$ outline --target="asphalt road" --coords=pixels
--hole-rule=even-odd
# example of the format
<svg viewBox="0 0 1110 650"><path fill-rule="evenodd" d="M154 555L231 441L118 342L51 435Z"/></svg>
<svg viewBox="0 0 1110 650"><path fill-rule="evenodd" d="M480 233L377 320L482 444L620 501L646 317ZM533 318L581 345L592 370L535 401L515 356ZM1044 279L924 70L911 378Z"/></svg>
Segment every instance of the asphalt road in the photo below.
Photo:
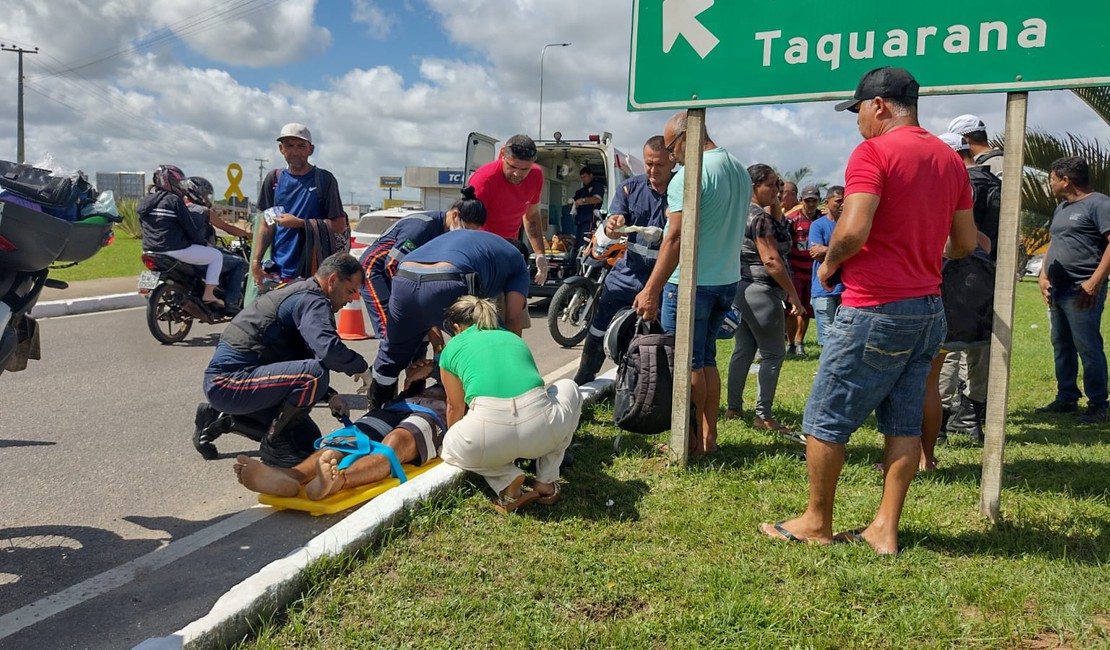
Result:
<svg viewBox="0 0 1110 650"><path fill-rule="evenodd" d="M151 636L164 636L205 614L223 592L274 559L278 560L344 516L317 517L256 507L256 497L237 484L231 468L236 454L258 449L250 440L229 434L216 442L222 457L206 462L194 451L190 442L195 407L202 398L200 379L218 338L220 327L196 325L186 342L163 347L149 335L141 308L40 320L43 360L31 363L25 371L0 375L0 458L6 479L0 506L0 648L127 648ZM557 347L546 330L544 302L532 303L533 327L524 332L542 374L549 379L572 375L581 350ZM365 404L351 379L341 375L332 382L358 412ZM377 341L352 341L351 346L369 359L376 353ZM313 415L325 432L337 426L324 407Z"/></svg>

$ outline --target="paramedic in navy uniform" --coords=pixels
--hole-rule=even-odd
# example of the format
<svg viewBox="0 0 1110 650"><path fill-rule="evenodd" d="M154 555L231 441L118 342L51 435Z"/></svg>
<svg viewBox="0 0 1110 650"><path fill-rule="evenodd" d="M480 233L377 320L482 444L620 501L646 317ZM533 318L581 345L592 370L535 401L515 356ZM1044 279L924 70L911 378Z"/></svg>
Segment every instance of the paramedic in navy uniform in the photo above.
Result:
<svg viewBox="0 0 1110 650"><path fill-rule="evenodd" d="M585 340L580 365L574 380L579 386L593 380L604 362L603 337L614 315L622 308L629 307L649 276L657 258L660 241L645 242L639 233L629 233L626 253L613 267L604 282L604 288ZM614 239L622 236L618 229L624 226L652 226L663 228L666 224L666 198L668 184L673 174L674 164L666 150L663 136L657 135L646 141L643 151L646 173L629 178L619 188L610 205L610 216L606 222L606 235Z"/></svg>
<svg viewBox="0 0 1110 650"><path fill-rule="evenodd" d="M594 225L595 212L602 204L605 191L603 183L594 179L591 169L587 166L580 169L580 176L583 186L574 194L575 224L575 251L579 250L581 246L588 244Z"/></svg>
<svg viewBox="0 0 1110 650"><path fill-rule="evenodd" d="M423 339L433 330L433 351L437 354L442 348L442 339L437 335L439 326L443 324L447 308L464 294L493 299L505 294L506 313L500 314L506 328L520 337L523 327L526 298L529 287L528 269L518 248L499 235L481 230L483 222L460 220L461 228L441 235L406 256L394 276L388 311L389 326L373 363L372 382L368 395L371 410L395 397L399 374L419 355Z"/></svg>
<svg viewBox="0 0 1110 650"><path fill-rule="evenodd" d="M208 402L197 407L194 446L207 460L217 457L213 440L232 429L230 416L240 415L269 426L262 439L261 458L268 464L291 468L314 451L312 444L321 433L308 415L314 404L326 400L333 413L346 415L349 411L344 401L329 385L331 372L342 372L360 380L365 388L371 382L367 360L340 341L333 315L358 296L364 277L359 261L345 252L326 257L313 277L286 285L260 296L229 323L205 372L204 389Z"/></svg>

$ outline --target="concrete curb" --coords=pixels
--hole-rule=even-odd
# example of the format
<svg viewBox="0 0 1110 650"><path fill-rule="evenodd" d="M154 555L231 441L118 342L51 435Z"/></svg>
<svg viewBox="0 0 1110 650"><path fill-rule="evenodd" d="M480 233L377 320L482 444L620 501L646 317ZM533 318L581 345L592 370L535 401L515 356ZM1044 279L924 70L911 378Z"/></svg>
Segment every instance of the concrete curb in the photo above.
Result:
<svg viewBox="0 0 1110 650"><path fill-rule="evenodd" d="M35 305L31 313L32 318L46 318L106 311L120 309L143 306L147 304L147 296L136 293L125 293L101 296L42 302Z"/></svg>
<svg viewBox="0 0 1110 650"><path fill-rule="evenodd" d="M462 481L467 472L446 464L442 464L375 498L286 557L271 563L229 590L216 602L208 614L167 637L150 638L135 646L132 650L170 650L222 648L237 642L249 634L258 621L285 607L302 593L305 585L305 569L312 563L323 558L333 558L359 549L373 542L379 534L420 503L450 489ZM579 388L585 406L594 403L611 391L615 382L615 368Z"/></svg>

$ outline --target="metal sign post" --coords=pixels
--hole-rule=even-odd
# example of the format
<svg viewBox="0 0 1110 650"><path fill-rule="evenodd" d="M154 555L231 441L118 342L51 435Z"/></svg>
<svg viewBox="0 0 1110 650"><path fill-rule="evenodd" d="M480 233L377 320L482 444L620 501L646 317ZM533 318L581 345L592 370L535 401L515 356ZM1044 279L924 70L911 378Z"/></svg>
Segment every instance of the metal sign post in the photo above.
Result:
<svg viewBox="0 0 1110 650"><path fill-rule="evenodd" d="M1021 192L1023 176L1028 93L1008 93L1005 128L1006 149L1004 164L1000 216L995 281L994 314L991 341L989 380L984 441L980 504L980 512L996 524L1000 517L1000 497L1004 459L1005 427L1008 404L1009 373L1012 344L1015 288L1020 230Z"/></svg>
<svg viewBox="0 0 1110 650"><path fill-rule="evenodd" d="M685 177L682 216L677 319L674 364L674 398L672 404L671 435L669 441L669 457L681 466L687 465L691 423L690 381L692 370L692 344L698 250L697 238L702 192L701 182L705 135L705 109L690 109L687 114L685 165ZM711 405L715 414L718 406Z"/></svg>

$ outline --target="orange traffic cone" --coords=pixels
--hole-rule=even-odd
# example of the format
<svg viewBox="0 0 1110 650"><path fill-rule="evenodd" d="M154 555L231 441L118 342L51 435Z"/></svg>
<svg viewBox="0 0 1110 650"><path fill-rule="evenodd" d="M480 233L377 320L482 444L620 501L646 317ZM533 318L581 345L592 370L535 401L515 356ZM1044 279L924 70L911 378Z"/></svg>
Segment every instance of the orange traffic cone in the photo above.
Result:
<svg viewBox="0 0 1110 650"><path fill-rule="evenodd" d="M356 299L346 305L340 310L337 325L337 330L340 338L344 340L363 340L371 338L366 329L364 318L364 312L360 299Z"/></svg>

